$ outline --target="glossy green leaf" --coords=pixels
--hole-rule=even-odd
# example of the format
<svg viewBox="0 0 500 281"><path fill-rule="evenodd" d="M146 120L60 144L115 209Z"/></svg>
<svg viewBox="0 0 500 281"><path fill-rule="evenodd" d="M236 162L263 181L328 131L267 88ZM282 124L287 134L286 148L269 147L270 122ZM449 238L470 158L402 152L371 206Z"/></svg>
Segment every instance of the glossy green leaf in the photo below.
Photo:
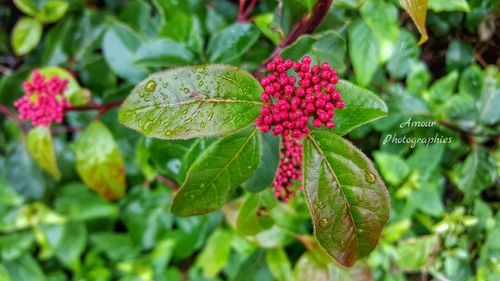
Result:
<svg viewBox="0 0 500 281"><path fill-rule="evenodd" d="M255 43L259 36L259 31L255 26L249 23L235 23L213 35L208 45L207 50L211 62L229 62L237 58L243 54Z"/></svg>
<svg viewBox="0 0 500 281"><path fill-rule="evenodd" d="M231 248L231 233L226 230L218 229L212 233L207 242L203 250L199 255L197 260L201 265L205 276L213 278L219 274L219 273L227 263L230 254Z"/></svg>
<svg viewBox="0 0 500 281"><path fill-rule="evenodd" d="M219 209L226 201L229 197L234 189L249 178L258 165L261 151L261 139L255 128L251 127L220 139L209 146L202 155L200 155L192 165L180 190L176 193L171 208L173 213L182 216L187 216L203 214Z"/></svg>
<svg viewBox="0 0 500 281"><path fill-rule="evenodd" d="M186 45L167 39L160 39L147 42L140 47L137 51L134 63L140 66L155 67L166 67L186 65L194 60L194 56L192 52L187 49Z"/></svg>
<svg viewBox="0 0 500 281"><path fill-rule="evenodd" d="M39 21L43 23L51 23L56 21L60 19L65 14L69 7L69 3L64 0L48 0L44 1L30 0L13 0L14 4L24 13L35 18Z"/></svg>
<svg viewBox="0 0 500 281"><path fill-rule="evenodd" d="M400 2L403 7L410 16L419 31L421 35L421 38L417 44L421 44L427 41L428 37L427 31L425 26L427 13L428 0L400 0Z"/></svg>
<svg viewBox="0 0 500 281"><path fill-rule="evenodd" d="M451 96L455 91L456 85L459 77L458 72L455 70L443 77L435 81L430 88L428 93L430 97L433 101L441 102L446 100L451 97Z"/></svg>
<svg viewBox="0 0 500 281"><path fill-rule="evenodd" d="M313 132L304 142L304 164L303 171L304 191L311 214L315 231L315 235L322 247L343 266L352 266L355 261L368 255L375 247L378 242L382 229L388 221L390 205L387 192L385 186L370 160L360 151L341 137L329 132Z"/></svg>
<svg viewBox="0 0 500 281"><path fill-rule="evenodd" d="M357 20L351 24L348 30L349 50L350 58L353 66L356 79L359 85L363 87L367 86L372 79L380 63L380 52L376 37L367 25L361 20Z"/></svg>
<svg viewBox="0 0 500 281"><path fill-rule="evenodd" d="M428 4L429 11L430 10L431 10L435 12L439 12L448 11L446 12L457 11L468 12L470 11L470 7L466 0L430 0Z"/></svg>
<svg viewBox="0 0 500 281"><path fill-rule="evenodd" d="M28 149L35 160L40 167L52 175L56 180L60 179L61 175L57 165L56 156L54 151L51 133L49 127L38 126L31 130L28 134L27 139Z"/></svg>
<svg viewBox="0 0 500 281"><path fill-rule="evenodd" d="M98 121L93 121L77 139L74 147L76 162L76 168L80 176L86 185L104 197L111 200L119 198L123 196L126 188L125 177L125 169L123 159L121 154L111 132L107 129L105 125Z"/></svg>
<svg viewBox="0 0 500 281"><path fill-rule="evenodd" d="M267 134L262 134L262 151L261 156L260 163L258 167L250 178L241 185L248 191L253 192L258 192L270 186L274 180L279 163L280 143L280 137L272 136L271 132Z"/></svg>
<svg viewBox="0 0 500 281"><path fill-rule="evenodd" d="M58 244L56 250L55 255L61 262L74 270L78 270L80 266L80 257L85 249L87 240L87 231L85 225L81 222L68 222L64 227L61 239Z"/></svg>
<svg viewBox="0 0 500 281"><path fill-rule="evenodd" d="M136 83L147 77L147 71L145 67L138 66L134 62L139 59L137 53L144 43L145 39L129 27L123 24L114 24L109 27L104 35L102 42L102 46L104 57L110 67L115 73L131 82Z"/></svg>
<svg viewBox="0 0 500 281"><path fill-rule="evenodd" d="M177 68L153 74L135 87L120 109L119 118L121 123L150 137L165 139L184 139L228 134L248 125L255 120L263 103L259 100L262 89L259 83L248 73L235 67L227 65L205 65Z"/></svg>
<svg viewBox="0 0 500 281"><path fill-rule="evenodd" d="M343 109L336 110L334 120L337 125L333 131L334 132L339 135L343 135L356 128L371 121L381 118L387 115L388 111L386 104L377 96L370 91L359 87L345 80L340 80L336 86L336 89L342 94L342 98L345 102L345 108Z"/></svg>
<svg viewBox="0 0 500 281"><path fill-rule="evenodd" d="M35 48L38 44L41 38L42 34L42 25L38 21L31 18L24 17L19 20L14 27L12 31L12 36L11 41L12 47L15 53L20 56L28 53Z"/></svg>

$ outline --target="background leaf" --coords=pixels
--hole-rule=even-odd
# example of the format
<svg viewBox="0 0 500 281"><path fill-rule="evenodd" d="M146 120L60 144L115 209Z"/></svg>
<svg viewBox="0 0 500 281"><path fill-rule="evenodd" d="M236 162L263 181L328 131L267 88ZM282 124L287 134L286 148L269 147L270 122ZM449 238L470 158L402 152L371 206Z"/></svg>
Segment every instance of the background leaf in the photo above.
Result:
<svg viewBox="0 0 500 281"><path fill-rule="evenodd" d="M76 162L76 168L80 176L87 186L99 193L103 197L112 200L123 196L126 188L125 177L125 169L122 156L110 131L101 122L95 121L79 136L74 147Z"/></svg>
<svg viewBox="0 0 500 281"><path fill-rule="evenodd" d="M421 37L418 43L419 45L424 43L428 40L428 36L427 31L425 26L427 13L428 4L428 0L400 0L400 2L403 7L409 14L420 33Z"/></svg>
<svg viewBox="0 0 500 281"><path fill-rule="evenodd" d="M54 151L52 138L51 133L49 128L41 126L39 126L29 131L27 139L28 148L32 156L38 164L43 169L52 175L56 180L60 180L61 174L57 165L56 156Z"/></svg>
<svg viewBox="0 0 500 281"><path fill-rule="evenodd" d="M40 41L42 34L42 25L37 21L31 18L24 17L20 19L16 24L12 32L12 36L11 41L12 47L17 55L24 55L28 53L34 49Z"/></svg>

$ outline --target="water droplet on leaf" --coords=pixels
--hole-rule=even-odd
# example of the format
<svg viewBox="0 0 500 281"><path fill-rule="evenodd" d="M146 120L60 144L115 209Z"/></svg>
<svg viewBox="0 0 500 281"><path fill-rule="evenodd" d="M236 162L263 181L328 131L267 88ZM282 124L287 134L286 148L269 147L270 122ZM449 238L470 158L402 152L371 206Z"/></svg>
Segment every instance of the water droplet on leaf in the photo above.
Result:
<svg viewBox="0 0 500 281"><path fill-rule="evenodd" d="M149 80L151 81L148 81L144 88L145 91L149 92L153 92L155 89L157 85L157 83L153 80Z"/></svg>
<svg viewBox="0 0 500 281"><path fill-rule="evenodd" d="M317 202L316 205L317 208L320 209L324 208L326 206L321 202Z"/></svg>
<svg viewBox="0 0 500 281"><path fill-rule="evenodd" d="M319 224L321 227L325 227L328 223L328 220L324 218L322 219L320 219Z"/></svg>
<svg viewBox="0 0 500 281"><path fill-rule="evenodd" d="M376 179L374 174L370 173L367 173L365 176L366 181L369 183L375 183Z"/></svg>

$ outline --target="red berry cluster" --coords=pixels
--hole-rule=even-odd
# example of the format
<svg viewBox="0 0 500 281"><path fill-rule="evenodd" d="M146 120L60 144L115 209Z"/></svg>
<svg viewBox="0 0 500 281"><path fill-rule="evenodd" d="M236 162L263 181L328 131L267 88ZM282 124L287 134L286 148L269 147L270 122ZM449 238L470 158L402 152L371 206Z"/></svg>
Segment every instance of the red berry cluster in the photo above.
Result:
<svg viewBox="0 0 500 281"><path fill-rule="evenodd" d="M268 75L261 79L261 84L264 89L261 99L266 103L256 121L257 126L265 133L271 130L273 135L282 135L282 150L280 154L280 165L273 186L276 190L275 195L279 200L288 201L290 196L295 195L292 180L302 181L301 167L302 163L302 147L300 140L303 136L310 133L309 123L311 119L313 127L320 127L324 125L328 128L334 128L335 124L333 120L335 108L341 109L345 107L344 101L341 100L341 94L334 88L338 81L336 70L331 68L330 64L326 62L321 65L315 65L311 67L311 60L310 56L304 56L300 62L278 57L273 61L267 64ZM289 73L293 69L299 79Z"/></svg>
<svg viewBox="0 0 500 281"><path fill-rule="evenodd" d="M55 121L56 122L61 123L64 115L64 110L71 107L71 105L63 94L67 87L68 80L63 80L57 77L53 77L45 82L45 77L35 70L33 73L33 77L32 82L26 81L23 82L23 86L25 90L25 94L21 98L14 102L14 104L17 108L21 119L27 120L31 120L33 125L37 126L41 125L46 127Z"/></svg>
<svg viewBox="0 0 500 281"><path fill-rule="evenodd" d="M314 128L324 125L328 128L334 128L335 124L332 120L335 108L344 108L344 103L341 99L341 94L335 89L335 85L338 81L336 70L332 68L329 63L325 62L321 66L317 65L311 66L311 59L308 55L299 62L294 62L289 59L284 61L280 56L266 66L270 73L261 80L261 84L264 88L264 92L260 98L267 103L261 110L261 114L256 120L257 126L265 133L272 129L273 135L286 135L290 134L295 138L300 138L311 131L307 124L312 116ZM299 78L299 82L294 76L287 73L290 68L294 70Z"/></svg>
<svg viewBox="0 0 500 281"><path fill-rule="evenodd" d="M302 162L302 146L299 140L288 135L284 135L282 141L282 147L280 153L280 162L275 179L272 186L275 188L275 197L283 201L288 202L290 197L295 196L295 192L293 189L293 184L292 180L302 181L302 174L301 170ZM302 186L299 186L299 190L301 190Z"/></svg>

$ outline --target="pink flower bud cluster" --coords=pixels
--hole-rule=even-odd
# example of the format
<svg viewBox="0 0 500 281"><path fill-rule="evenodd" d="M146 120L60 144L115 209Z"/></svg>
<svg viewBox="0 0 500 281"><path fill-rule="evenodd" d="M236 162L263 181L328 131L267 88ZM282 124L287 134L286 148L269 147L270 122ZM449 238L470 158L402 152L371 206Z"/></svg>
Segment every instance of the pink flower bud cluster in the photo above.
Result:
<svg viewBox="0 0 500 281"><path fill-rule="evenodd" d="M325 126L330 129L335 127L334 118L334 108L343 109L345 105L340 93L336 90L335 86L338 82L337 72L326 62L320 65L311 66L311 60L310 56L304 56L300 62L278 57L273 61L267 64L268 75L260 79L264 90L260 98L267 104L261 109L260 115L256 120L256 124L264 134L269 131L274 135L282 135L282 149L280 155L280 165L273 186L275 190L275 196L279 199L287 202L291 196L295 195L293 188L293 180L302 181L301 167L302 163L302 146L300 140L303 136L310 133L309 122L315 127ZM297 76L289 74L293 70Z"/></svg>
<svg viewBox="0 0 500 281"><path fill-rule="evenodd" d="M262 132L267 132L271 130L273 135L286 135L290 134L295 138L299 139L310 132L308 125L310 118L314 127L320 127L324 125L328 128L335 128L333 120L335 107L341 109L345 106L340 93L335 89L335 85L338 81L336 70L332 68L329 63L325 62L321 66L317 65L311 66L311 59L308 55L299 62L294 62L289 59L284 61L280 56L266 66L270 73L260 80L265 92L260 97L266 104L261 110L260 116L256 119L256 123ZM298 82L294 76L287 73L290 68L294 70L299 78Z"/></svg>
<svg viewBox="0 0 500 281"><path fill-rule="evenodd" d="M275 179L272 186L275 188L275 197L283 201L288 202L290 197L296 196L293 187L293 180L302 181L302 174L301 170L302 164L302 146L299 140L288 135L284 135L282 141L282 145L280 153L280 162ZM299 190L301 190L302 186L299 186Z"/></svg>
<svg viewBox="0 0 500 281"><path fill-rule="evenodd" d="M71 107L71 105L63 94L67 87L68 80L63 80L57 77L53 77L46 81L45 77L35 70L33 73L33 77L32 82L26 81L23 82L23 86L25 90L25 94L21 98L14 102L14 104L18 109L20 118L24 120L31 120L34 127L41 125L47 127L54 122L61 123L63 118L65 109Z"/></svg>

